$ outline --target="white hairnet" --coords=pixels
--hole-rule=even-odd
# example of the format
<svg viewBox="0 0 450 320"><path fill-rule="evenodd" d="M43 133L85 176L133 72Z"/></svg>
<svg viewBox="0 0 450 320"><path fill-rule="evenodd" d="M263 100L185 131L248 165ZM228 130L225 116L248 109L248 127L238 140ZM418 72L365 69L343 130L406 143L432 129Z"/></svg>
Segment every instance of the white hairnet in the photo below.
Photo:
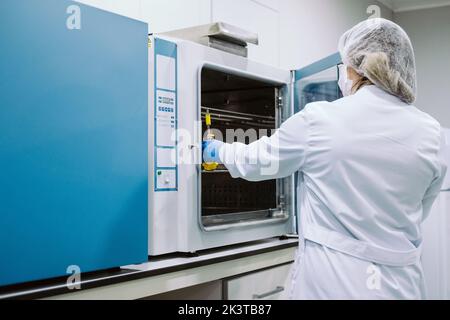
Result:
<svg viewBox="0 0 450 320"><path fill-rule="evenodd" d="M364 21L348 31L342 36L339 42L339 48L344 64L353 68L358 74L369 79L372 83L386 91L398 97L407 103L412 104L416 100L417 90L416 69L414 51L410 40L407 34L401 27L394 23L385 19L379 18Z"/></svg>

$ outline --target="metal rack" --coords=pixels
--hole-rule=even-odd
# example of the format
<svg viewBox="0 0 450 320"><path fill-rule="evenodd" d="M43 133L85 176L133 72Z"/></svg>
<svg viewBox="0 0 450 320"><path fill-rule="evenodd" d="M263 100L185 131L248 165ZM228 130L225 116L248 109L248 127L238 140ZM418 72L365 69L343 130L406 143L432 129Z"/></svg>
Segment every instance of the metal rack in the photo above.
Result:
<svg viewBox="0 0 450 320"><path fill-rule="evenodd" d="M209 112L213 121L220 124L217 126L226 125L231 126L239 125L243 125L247 127L253 127L261 129L274 129L276 120L275 117L252 114L221 109L206 107L202 107L202 121L204 121L206 114Z"/></svg>
<svg viewBox="0 0 450 320"><path fill-rule="evenodd" d="M268 181L257 183L248 182L241 179L233 179L228 173L228 171L224 171L205 174L202 188L203 206L203 210L204 216L219 214L227 214L243 212L251 212L265 210L277 207L276 190L276 181Z"/></svg>

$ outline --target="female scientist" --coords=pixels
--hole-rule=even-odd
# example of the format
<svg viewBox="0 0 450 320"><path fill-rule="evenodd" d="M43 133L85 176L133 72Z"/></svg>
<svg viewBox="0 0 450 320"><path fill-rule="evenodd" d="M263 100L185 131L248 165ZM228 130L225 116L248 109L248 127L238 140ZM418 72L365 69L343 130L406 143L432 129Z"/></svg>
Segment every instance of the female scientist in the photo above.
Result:
<svg viewBox="0 0 450 320"><path fill-rule="evenodd" d="M372 19L359 24L344 34L340 40L339 48L345 67L339 83L345 97L334 102L318 102L307 105L305 109L287 120L275 134L248 145L238 143L230 144L214 141L204 143L204 162L222 162L234 177L254 181L285 178L299 171L298 200L300 246L292 275L289 299L423 299L425 294L423 273L421 263L422 234L421 225L428 215L442 184L446 170L441 154L443 143L439 122L413 106L416 98L416 76L414 52L408 35L398 25L384 19ZM270 174L262 168L269 163L276 163L278 169Z"/></svg>

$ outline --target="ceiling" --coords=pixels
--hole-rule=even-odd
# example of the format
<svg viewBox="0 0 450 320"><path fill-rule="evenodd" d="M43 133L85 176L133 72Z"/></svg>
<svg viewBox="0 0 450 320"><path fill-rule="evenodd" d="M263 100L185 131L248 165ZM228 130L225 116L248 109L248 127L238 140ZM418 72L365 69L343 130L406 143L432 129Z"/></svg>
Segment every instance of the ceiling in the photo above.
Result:
<svg viewBox="0 0 450 320"><path fill-rule="evenodd" d="M398 12L416 10L439 7L443 6L450 5L450 0L380 0L378 1L384 4L395 12Z"/></svg>

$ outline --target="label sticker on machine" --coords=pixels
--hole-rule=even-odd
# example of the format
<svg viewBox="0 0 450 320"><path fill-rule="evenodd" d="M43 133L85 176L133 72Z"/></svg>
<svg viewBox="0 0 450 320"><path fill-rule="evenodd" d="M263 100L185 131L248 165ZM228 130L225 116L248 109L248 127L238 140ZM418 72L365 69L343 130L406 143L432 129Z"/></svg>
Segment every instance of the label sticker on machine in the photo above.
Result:
<svg viewBox="0 0 450 320"><path fill-rule="evenodd" d="M168 57L163 55L157 55L156 64L158 71L156 78L157 84L157 88L163 88L167 90L176 91L176 59L172 57Z"/></svg>
<svg viewBox="0 0 450 320"><path fill-rule="evenodd" d="M164 191L164 190L169 191L175 189L176 189L176 179L177 179L175 170L157 170L156 175L156 186L157 190Z"/></svg>
<svg viewBox="0 0 450 320"><path fill-rule="evenodd" d="M161 168L175 168L177 163L176 162L176 150L172 148L159 148L155 151L157 152L158 167Z"/></svg>
<svg viewBox="0 0 450 320"><path fill-rule="evenodd" d="M158 90L156 92L157 105L156 103L157 110L156 112L157 138L157 146L172 147L176 147L176 96L175 92L171 92Z"/></svg>
<svg viewBox="0 0 450 320"><path fill-rule="evenodd" d="M178 121L177 116L178 112L177 91L177 44L161 39L155 38L155 57L154 61L155 67L155 99L154 104L155 150L154 183L156 192L161 192L178 191L178 167L177 150L178 144L177 137Z"/></svg>

